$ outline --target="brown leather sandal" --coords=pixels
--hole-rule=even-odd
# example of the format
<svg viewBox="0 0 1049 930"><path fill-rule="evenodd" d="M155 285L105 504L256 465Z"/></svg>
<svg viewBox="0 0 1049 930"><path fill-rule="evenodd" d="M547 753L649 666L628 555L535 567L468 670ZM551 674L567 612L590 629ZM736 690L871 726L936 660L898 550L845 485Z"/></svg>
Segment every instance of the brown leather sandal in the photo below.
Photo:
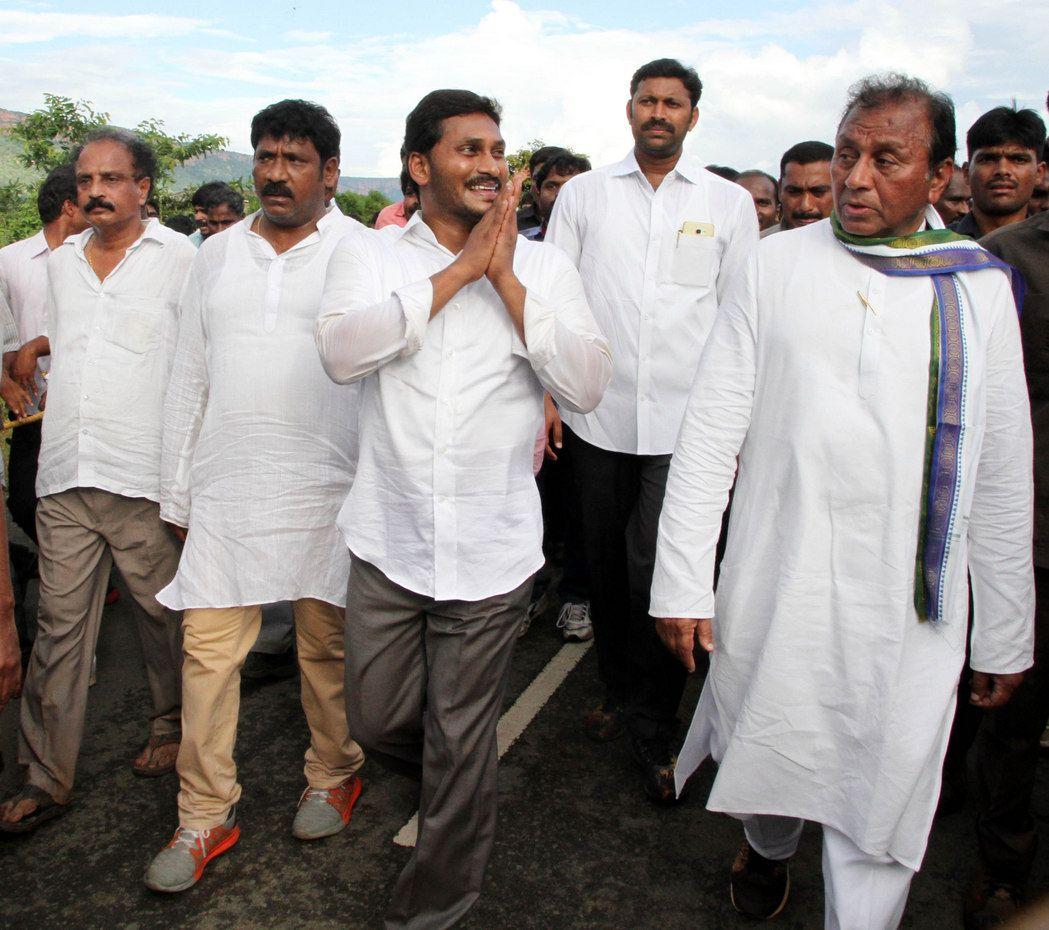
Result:
<svg viewBox="0 0 1049 930"><path fill-rule="evenodd" d="M133 761L131 765L133 773L137 776L147 778L159 777L175 770L177 757L167 765L157 766L152 764L156 754L156 750L162 747L174 744L179 744L181 740L181 733L175 732L164 734L156 734L149 737L143 751L148 751L147 763L143 764Z"/></svg>
<svg viewBox="0 0 1049 930"><path fill-rule="evenodd" d="M70 804L59 804L44 790L27 782L12 796L4 800L4 804L16 805L23 800L33 801L36 805L35 809L17 821L11 822L0 820L0 833L21 834L31 832L41 825L62 815L68 810Z"/></svg>

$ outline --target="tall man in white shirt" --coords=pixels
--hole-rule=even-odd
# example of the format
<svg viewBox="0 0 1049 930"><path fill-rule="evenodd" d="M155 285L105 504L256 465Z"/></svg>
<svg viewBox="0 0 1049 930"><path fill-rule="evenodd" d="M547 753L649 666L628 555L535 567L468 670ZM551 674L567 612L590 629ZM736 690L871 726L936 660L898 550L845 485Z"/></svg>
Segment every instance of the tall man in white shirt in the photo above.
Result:
<svg viewBox="0 0 1049 930"><path fill-rule="evenodd" d="M89 223L78 206L74 168L71 163L54 168L41 184L36 200L43 228L33 236L0 249L0 285L18 327L19 351L4 355L5 368L29 396L17 398L11 409L17 417L24 417L37 412L40 396L45 389L43 375L48 370L50 347L46 334L47 266L49 254L69 237L86 229ZM8 467L8 506L16 523L31 540L36 541L36 476L41 437L41 423L23 425L13 432Z"/></svg>
<svg viewBox="0 0 1049 930"><path fill-rule="evenodd" d="M566 409L588 411L598 403L612 371L606 343L589 312L578 273L558 249L517 237L516 188L509 180L496 102L463 90L441 90L426 95L406 120L406 165L420 192L421 208L395 235L345 238L331 260L316 340L326 369L336 382L362 381L360 463L338 523L353 556L347 600L347 701L351 730L372 751L422 769L418 836L414 851L395 887L385 926L432 929L453 926L477 899L494 838L496 807L496 728L516 634L527 607L532 575L542 564L540 503L531 468L535 438L542 425L544 388Z"/></svg>
<svg viewBox="0 0 1049 930"><path fill-rule="evenodd" d="M565 444L574 462L582 517L582 536L590 575L592 620L605 699L584 721L588 734L597 740L613 739L626 729L647 795L660 803L673 803L673 761L677 737L677 712L685 682L684 671L661 649L647 611L657 525L669 463L697 362L719 306L758 239L753 201L744 189L712 174L681 150L687 134L696 124L702 84L695 71L674 60L660 59L641 67L632 77L626 113L636 144L622 162L572 178L560 189L546 239L563 249L579 268L594 315L610 342L615 374L602 402L590 415L564 412Z"/></svg>
<svg viewBox="0 0 1049 930"><path fill-rule="evenodd" d="M164 414L161 514L187 540L176 577L157 597L166 606L184 610L183 737L179 757L179 826L171 842L157 854L144 878L149 889L177 893L197 882L208 862L234 845L240 834L234 810L241 793L233 757L239 709L240 669L260 630L263 604L292 601L302 679L302 702L311 734L305 767L306 782L291 832L304 841L332 835L345 828L361 788L363 753L347 732L343 682L343 612L350 561L335 520L351 484L356 456L358 387L333 384L321 367L313 337L328 261L341 235L358 224L326 204L326 189L338 179L340 131L328 111L315 103L286 99L262 110L252 119L253 178L261 209L227 230L208 237L196 257L182 304L178 346Z"/></svg>
<svg viewBox="0 0 1049 930"><path fill-rule="evenodd" d="M932 205L949 180L956 140L952 101L910 77L891 75L854 86L837 133L832 175L835 212L829 219L762 242L739 289L724 303L702 358L672 464L660 526L652 605L661 637L689 669L696 643L711 652L711 668L676 770L679 786L708 753L720 764L707 807L741 818L746 836L731 872L732 903L750 917L769 918L785 905L790 886L787 861L798 845L804 818L822 824L826 927L896 930L932 821L965 648L970 578L973 609L971 701L983 708L1003 705L1033 659L1032 438L1016 304L1005 265L971 240L944 229ZM713 553L737 463L728 545L714 598Z"/></svg>
<svg viewBox="0 0 1049 930"><path fill-rule="evenodd" d="M158 604L154 597L176 572L179 548L176 538L159 519L161 411L176 340L179 296L195 252L184 236L140 216L156 170L153 152L138 136L122 130L104 129L90 137L75 155L78 202L92 227L55 249L48 262L49 294L47 334L50 340L52 361L37 480L40 589L38 633L27 674L21 708L20 759L28 768L26 785L0 808L0 831L21 833L63 812L69 800L83 728L89 676L111 564L115 562L133 598L152 703L151 737L134 765L139 774L155 775L173 767L180 729L180 636L178 615Z"/></svg>

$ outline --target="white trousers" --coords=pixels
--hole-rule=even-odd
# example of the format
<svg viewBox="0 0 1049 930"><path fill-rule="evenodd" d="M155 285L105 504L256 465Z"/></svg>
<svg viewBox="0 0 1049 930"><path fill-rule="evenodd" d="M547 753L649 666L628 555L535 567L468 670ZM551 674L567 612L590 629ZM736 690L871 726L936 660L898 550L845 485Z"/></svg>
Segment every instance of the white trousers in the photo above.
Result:
<svg viewBox="0 0 1049 930"><path fill-rule="evenodd" d="M823 824L822 866L825 896L825 930L897 930L902 917L914 871L887 856L866 854L842 833ZM747 840L758 853L768 859L786 859L796 851L804 823L801 819L769 815L751 815L742 819Z"/></svg>

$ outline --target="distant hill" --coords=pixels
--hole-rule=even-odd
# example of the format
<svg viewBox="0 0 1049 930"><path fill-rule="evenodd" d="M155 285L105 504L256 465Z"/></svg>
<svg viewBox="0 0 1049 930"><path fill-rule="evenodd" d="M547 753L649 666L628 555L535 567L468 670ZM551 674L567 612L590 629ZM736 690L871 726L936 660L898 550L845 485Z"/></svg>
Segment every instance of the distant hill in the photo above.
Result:
<svg viewBox="0 0 1049 930"><path fill-rule="evenodd" d="M190 161L176 170L173 185L176 190L195 188L207 181L218 180L226 181L251 178L251 155L226 150L222 150ZM0 185L16 181L29 183L40 179L40 172L25 168L20 162L21 144L6 131L23 120L27 114L0 108ZM393 201L402 198L398 178L382 177L361 177L341 176L338 191L350 191L363 194L375 189Z"/></svg>

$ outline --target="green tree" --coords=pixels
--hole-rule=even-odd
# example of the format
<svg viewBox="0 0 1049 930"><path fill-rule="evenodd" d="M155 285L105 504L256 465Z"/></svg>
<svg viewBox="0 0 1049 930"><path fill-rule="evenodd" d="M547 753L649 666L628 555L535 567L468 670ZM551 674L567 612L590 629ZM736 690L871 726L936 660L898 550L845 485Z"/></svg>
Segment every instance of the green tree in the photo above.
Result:
<svg viewBox="0 0 1049 930"><path fill-rule="evenodd" d="M392 202L379 191L371 190L366 195L350 191L335 194L335 201L343 213L369 226L373 224L378 213L386 206Z"/></svg>

